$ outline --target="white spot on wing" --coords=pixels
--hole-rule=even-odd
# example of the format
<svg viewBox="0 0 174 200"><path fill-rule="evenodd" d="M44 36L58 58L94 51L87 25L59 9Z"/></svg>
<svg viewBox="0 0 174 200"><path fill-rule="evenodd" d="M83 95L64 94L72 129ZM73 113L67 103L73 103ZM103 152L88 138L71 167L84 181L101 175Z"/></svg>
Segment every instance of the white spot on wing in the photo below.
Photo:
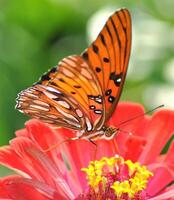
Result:
<svg viewBox="0 0 174 200"><path fill-rule="evenodd" d="M53 119L57 119L58 117L55 115L48 114L47 116Z"/></svg>
<svg viewBox="0 0 174 200"><path fill-rule="evenodd" d="M49 111L49 109L38 105L34 105L32 104L28 106L31 108L33 108L44 111Z"/></svg>
<svg viewBox="0 0 174 200"><path fill-rule="evenodd" d="M64 116L73 120L77 122L79 122L74 116L63 111L60 107L57 106L55 107L58 111L59 112Z"/></svg>
<svg viewBox="0 0 174 200"><path fill-rule="evenodd" d="M22 95L21 96L25 95L32 98L37 98L37 96L33 94L28 91L26 92Z"/></svg>
<svg viewBox="0 0 174 200"><path fill-rule="evenodd" d="M101 114L103 112L100 110L95 110L93 111L97 114Z"/></svg>
<svg viewBox="0 0 174 200"><path fill-rule="evenodd" d="M82 111L80 109L76 109L76 112L79 117L82 117L83 115Z"/></svg>
<svg viewBox="0 0 174 200"><path fill-rule="evenodd" d="M58 94L61 94L61 92L52 87L46 86L46 90L51 91L49 92L54 92Z"/></svg>
<svg viewBox="0 0 174 200"><path fill-rule="evenodd" d="M65 101L57 101L57 103L64 107L68 109L70 109L70 105Z"/></svg>
<svg viewBox="0 0 174 200"><path fill-rule="evenodd" d="M43 91L44 94L51 99L56 98L57 98L57 95L51 93L47 91Z"/></svg>
<svg viewBox="0 0 174 200"><path fill-rule="evenodd" d="M63 120L67 122L67 123L77 127L77 128L81 128L81 125L73 122L69 120L65 119Z"/></svg>
<svg viewBox="0 0 174 200"><path fill-rule="evenodd" d="M90 131L92 130L92 125L88 118L86 116L85 121L86 119L87 130Z"/></svg>
<svg viewBox="0 0 174 200"><path fill-rule="evenodd" d="M102 103L102 98L100 97L96 97L95 100L96 102L101 103Z"/></svg>
<svg viewBox="0 0 174 200"><path fill-rule="evenodd" d="M118 82L120 83L121 82L121 78L118 78L117 81Z"/></svg>
<svg viewBox="0 0 174 200"><path fill-rule="evenodd" d="M45 106L48 107L50 106L46 103L38 100L34 100L33 102L39 105Z"/></svg>

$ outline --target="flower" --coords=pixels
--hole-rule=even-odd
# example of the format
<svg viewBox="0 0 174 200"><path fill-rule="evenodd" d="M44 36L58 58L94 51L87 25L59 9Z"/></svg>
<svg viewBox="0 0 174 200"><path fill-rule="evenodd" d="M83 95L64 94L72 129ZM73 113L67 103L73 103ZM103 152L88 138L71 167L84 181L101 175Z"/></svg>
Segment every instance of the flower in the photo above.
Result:
<svg viewBox="0 0 174 200"><path fill-rule="evenodd" d="M138 163L134 163L129 160L126 161L121 157L117 155L117 156L109 158L104 157L98 161L91 161L88 167L81 170L87 173L88 182L90 189L87 195L94 193L97 198L95 199L130 199L134 199L138 200L145 199L146 195L144 191L147 186L148 180L153 174L144 166L142 166Z"/></svg>
<svg viewBox="0 0 174 200"><path fill-rule="evenodd" d="M15 171L18 174L5 177L0 179L0 198L17 200L21 199L30 200L36 199L37 200L69 200L102 199L101 195L101 191L111 195L109 199L120 199L153 200L174 199L174 188L171 184L174 179L174 143L171 144L166 153L162 151L164 147L171 137L174 131L174 111L166 110L161 110L150 116L145 115L128 122L123 124L123 122L135 116L143 114L144 110L142 106L138 104L128 103L120 103L109 122L110 126L115 126L119 125L120 130L114 139L109 141L103 140L96 141L96 146L88 141L82 140L68 141L67 139L75 136L72 131L62 128L54 128L37 120L29 120L26 124L26 128L16 132L17 137L12 140L8 146L1 147L0 152L0 163L5 166ZM59 143L56 148L49 149Z"/></svg>

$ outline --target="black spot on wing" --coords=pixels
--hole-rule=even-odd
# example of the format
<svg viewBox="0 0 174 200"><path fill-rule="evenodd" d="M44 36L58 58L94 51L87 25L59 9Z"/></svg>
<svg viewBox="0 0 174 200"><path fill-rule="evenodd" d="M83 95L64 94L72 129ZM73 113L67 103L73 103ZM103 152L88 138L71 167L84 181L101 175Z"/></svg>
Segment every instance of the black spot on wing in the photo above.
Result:
<svg viewBox="0 0 174 200"><path fill-rule="evenodd" d="M82 87L79 85L73 85L75 86L73 87L78 89Z"/></svg>
<svg viewBox="0 0 174 200"><path fill-rule="evenodd" d="M82 57L86 60L88 60L88 53L85 51L82 55Z"/></svg>
<svg viewBox="0 0 174 200"><path fill-rule="evenodd" d="M50 79L50 78L48 74L43 74L45 75L42 75L38 82L34 83L33 86L37 84L41 84L42 82L47 80L48 82Z"/></svg>
<svg viewBox="0 0 174 200"><path fill-rule="evenodd" d="M118 12L117 16L120 22L124 32L126 33L126 28L123 23L121 17L119 13ZM124 17L125 17L125 14L123 10L120 11L122 12Z"/></svg>
<svg viewBox="0 0 174 200"><path fill-rule="evenodd" d="M97 55L99 51L99 48L95 45L94 44L92 46L93 50Z"/></svg>
<svg viewBox="0 0 174 200"><path fill-rule="evenodd" d="M102 42L105 47L106 45L106 44L104 36L101 34L100 33L100 37Z"/></svg>
<svg viewBox="0 0 174 200"><path fill-rule="evenodd" d="M106 89L105 95L108 96L113 92L111 91L113 90L109 89L107 91Z"/></svg>
<svg viewBox="0 0 174 200"><path fill-rule="evenodd" d="M88 98L95 101L96 103L101 104L102 104L103 99L101 95L94 96L92 95L88 95Z"/></svg>
<svg viewBox="0 0 174 200"><path fill-rule="evenodd" d="M58 101L61 99L57 97L58 98L52 98L53 100Z"/></svg>
<svg viewBox="0 0 174 200"><path fill-rule="evenodd" d="M88 95L88 98L94 100L94 97L96 97L92 95Z"/></svg>
<svg viewBox="0 0 174 200"><path fill-rule="evenodd" d="M105 57L104 56L103 60L105 63L109 63L109 59Z"/></svg>
<svg viewBox="0 0 174 200"><path fill-rule="evenodd" d="M44 74L43 76L42 74L41 81L50 80L49 74Z"/></svg>
<svg viewBox="0 0 174 200"><path fill-rule="evenodd" d="M57 71L57 67L53 67L52 69L51 67L50 73L55 73Z"/></svg>
<svg viewBox="0 0 174 200"><path fill-rule="evenodd" d="M51 73L55 73L57 71L57 67L54 67L52 68L47 72L43 74L40 78L38 82L37 82L32 85L40 84L44 81L49 81L51 79L50 76Z"/></svg>
<svg viewBox="0 0 174 200"><path fill-rule="evenodd" d="M114 102L115 98L116 97L110 96L109 95L108 100L111 104L112 103Z"/></svg>
<svg viewBox="0 0 174 200"><path fill-rule="evenodd" d="M122 71L120 74L115 74L115 72L114 72L110 74L110 80L113 80L116 86L119 87L121 83L123 75Z"/></svg>
<svg viewBox="0 0 174 200"><path fill-rule="evenodd" d="M96 72L98 72L98 74L101 70L101 68L97 67L96 68Z"/></svg>
<svg viewBox="0 0 174 200"><path fill-rule="evenodd" d="M115 32L117 39L120 50L121 48L121 43L117 29L113 20L111 16L110 18L111 22Z"/></svg>
<svg viewBox="0 0 174 200"><path fill-rule="evenodd" d="M102 103L102 96L100 95L96 96L95 96L94 100L96 100L94 101L100 104Z"/></svg>
<svg viewBox="0 0 174 200"><path fill-rule="evenodd" d="M64 83L65 83L65 80L61 78L58 79L58 80Z"/></svg>
<svg viewBox="0 0 174 200"><path fill-rule="evenodd" d="M50 82L50 84L57 87L57 84L54 82Z"/></svg>

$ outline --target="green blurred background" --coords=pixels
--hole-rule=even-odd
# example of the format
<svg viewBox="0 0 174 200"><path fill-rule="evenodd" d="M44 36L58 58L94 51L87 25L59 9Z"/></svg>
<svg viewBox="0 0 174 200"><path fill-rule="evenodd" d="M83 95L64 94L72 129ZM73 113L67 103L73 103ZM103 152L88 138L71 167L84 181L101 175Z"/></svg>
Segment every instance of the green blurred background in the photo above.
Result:
<svg viewBox="0 0 174 200"><path fill-rule="evenodd" d="M156 0L87 0L89 1L78 0L0 0L0 145L8 144L9 139L14 137L15 130L22 128L25 122L28 118L14 109L16 95L22 90L32 85L43 73L56 64L63 57L73 54L78 54L83 51L95 36L98 31L100 22L103 22L104 18L117 9L123 7L127 7L131 12L133 24L133 44L128 75L121 100L129 100L142 103L148 109L165 103L166 107L173 107L174 93L173 85L174 85L174 2L173 0L160 1Z"/></svg>

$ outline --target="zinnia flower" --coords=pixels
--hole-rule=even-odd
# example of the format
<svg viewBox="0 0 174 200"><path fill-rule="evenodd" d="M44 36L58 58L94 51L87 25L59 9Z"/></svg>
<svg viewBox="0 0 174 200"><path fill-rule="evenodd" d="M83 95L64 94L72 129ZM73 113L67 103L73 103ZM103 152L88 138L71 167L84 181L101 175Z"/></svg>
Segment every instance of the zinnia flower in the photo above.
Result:
<svg viewBox="0 0 174 200"><path fill-rule="evenodd" d="M153 200L174 199L174 186L171 185L174 179L174 144L172 142L166 153L163 150L166 144L172 136L174 129L174 111L166 110L161 110L150 116L144 116L123 124L121 123L139 114L143 114L144 111L141 105L130 103L120 103L108 124L116 127L119 123L121 130L114 139L110 141L102 140L96 141L96 146L88 141L81 140L62 142L75 135L72 131L61 128L55 129L37 120L29 120L26 124L26 128L16 132L16 138L11 141L9 146L5 146L0 149L0 163L5 166L15 171L17 174L2 178L0 181L0 199L10 199L17 200L21 199L28 200L48 200L52 199L57 200L102 200L106 199L110 200L114 199L121 200L127 199L142 200ZM62 143L54 148L50 148L59 143Z"/></svg>

